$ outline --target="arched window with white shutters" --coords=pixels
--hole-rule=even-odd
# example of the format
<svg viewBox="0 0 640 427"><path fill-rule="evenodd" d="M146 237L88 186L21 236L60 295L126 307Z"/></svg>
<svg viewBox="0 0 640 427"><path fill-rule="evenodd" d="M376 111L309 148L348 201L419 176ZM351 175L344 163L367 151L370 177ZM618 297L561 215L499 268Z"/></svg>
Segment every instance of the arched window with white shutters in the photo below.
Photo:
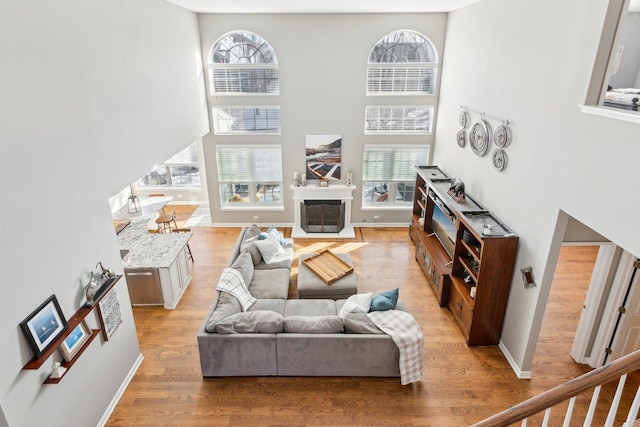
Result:
<svg viewBox="0 0 640 427"><path fill-rule="evenodd" d="M415 31L409 30L400 30L388 34L376 43L369 55L367 71L367 95L431 95L435 93L438 64L438 54L432 42L425 36Z"/></svg>
<svg viewBox="0 0 640 427"><path fill-rule="evenodd" d="M278 62L275 52L269 43L259 35L249 31L234 31L224 35L214 43L209 56L209 78L211 95L279 95L279 83Z"/></svg>

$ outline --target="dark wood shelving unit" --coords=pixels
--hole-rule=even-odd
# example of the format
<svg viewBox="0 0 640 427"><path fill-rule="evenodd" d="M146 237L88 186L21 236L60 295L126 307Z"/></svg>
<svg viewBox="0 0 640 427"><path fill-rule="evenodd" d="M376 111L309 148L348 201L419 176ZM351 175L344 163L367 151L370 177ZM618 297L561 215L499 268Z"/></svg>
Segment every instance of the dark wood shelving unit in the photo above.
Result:
<svg viewBox="0 0 640 427"><path fill-rule="evenodd" d="M411 238L416 244L415 258L420 265L441 306L450 308L469 346L499 344L514 268L519 238L490 212L468 195L465 203L459 203L447 194L449 179L444 172L434 166L418 166L415 196L410 231ZM435 225L434 210L442 210L456 231L447 250L442 242L447 238L435 232L436 228L442 231L442 225ZM488 236L482 232L486 223L491 226L491 232Z"/></svg>
<svg viewBox="0 0 640 427"><path fill-rule="evenodd" d="M44 353L39 357L33 358L22 368L26 370L36 370L40 368L60 346L63 342L73 331L89 314L102 297L112 289L122 276L118 275L111 279L107 279L99 290L99 297L95 300L93 305L89 306L86 305L80 308L71 318L67 319L68 327L66 331L60 335ZM62 360L61 365L67 369L60 378L47 378L44 383L47 384L57 384L69 371L69 370L89 345L100 333L102 329L92 329L92 334L84 344L72 360L68 362Z"/></svg>

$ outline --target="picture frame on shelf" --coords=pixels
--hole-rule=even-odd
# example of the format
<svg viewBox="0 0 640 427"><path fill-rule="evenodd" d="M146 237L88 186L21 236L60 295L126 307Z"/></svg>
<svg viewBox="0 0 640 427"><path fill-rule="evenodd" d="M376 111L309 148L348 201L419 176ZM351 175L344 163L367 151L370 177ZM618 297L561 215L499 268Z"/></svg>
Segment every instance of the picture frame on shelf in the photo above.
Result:
<svg viewBox="0 0 640 427"><path fill-rule="evenodd" d="M70 362L77 354L83 346L89 339L93 332L88 326L85 320L80 323L73 330L63 341L59 348L59 350L66 362Z"/></svg>
<svg viewBox="0 0 640 427"><path fill-rule="evenodd" d="M123 317L119 300L118 294L115 288L113 288L98 302L98 313L103 332L104 341L109 341L114 332L115 332L123 321Z"/></svg>
<svg viewBox="0 0 640 427"><path fill-rule="evenodd" d="M54 293L19 324L33 352L35 357L39 357L48 350L57 338L68 329L68 324Z"/></svg>

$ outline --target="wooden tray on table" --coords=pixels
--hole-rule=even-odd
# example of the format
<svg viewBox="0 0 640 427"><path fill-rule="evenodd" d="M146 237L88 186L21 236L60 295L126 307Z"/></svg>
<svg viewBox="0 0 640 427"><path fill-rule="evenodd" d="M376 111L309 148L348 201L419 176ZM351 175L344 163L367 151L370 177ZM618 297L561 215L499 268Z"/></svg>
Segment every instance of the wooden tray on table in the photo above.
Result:
<svg viewBox="0 0 640 427"><path fill-rule="evenodd" d="M326 249L317 254L302 260L304 265L328 285L353 272L353 267L329 250Z"/></svg>

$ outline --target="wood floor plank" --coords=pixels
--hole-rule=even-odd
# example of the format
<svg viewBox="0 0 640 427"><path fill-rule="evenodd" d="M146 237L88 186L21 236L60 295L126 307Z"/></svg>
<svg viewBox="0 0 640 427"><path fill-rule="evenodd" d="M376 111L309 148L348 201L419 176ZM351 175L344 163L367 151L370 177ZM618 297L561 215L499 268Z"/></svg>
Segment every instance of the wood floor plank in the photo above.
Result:
<svg viewBox="0 0 640 427"><path fill-rule="evenodd" d="M405 228L361 228L351 241L295 239L295 254L327 248L351 253L360 292L376 292L395 287L400 288L400 297L421 326L425 339L424 378L416 384L401 386L399 379L380 378L292 377L261 377L201 378L196 335L210 306L218 277L226 265L240 228L227 228L192 228L193 236L190 245L194 255L193 280L175 310L166 310L161 307L133 307L141 349L145 358L109 419L107 426L327 426L356 426L383 425L412 426L467 426L589 370L571 359L569 352L590 276L596 250L591 247L563 248L552 287L535 357L531 380L518 380L498 346L468 347L451 313L445 308L440 308L413 256L415 248ZM186 220L195 207L176 208L179 225ZM554 410L551 425L559 425L564 413L560 404L558 411ZM611 400L615 386L603 387L601 401ZM601 422L606 416L606 408L599 407L596 420ZM580 396L579 404L585 406L589 396ZM295 262L291 277L294 284L297 273ZM540 419L531 419L528 425L540 425ZM638 385L638 378L631 376L629 382ZM628 407L629 397L622 403Z"/></svg>

